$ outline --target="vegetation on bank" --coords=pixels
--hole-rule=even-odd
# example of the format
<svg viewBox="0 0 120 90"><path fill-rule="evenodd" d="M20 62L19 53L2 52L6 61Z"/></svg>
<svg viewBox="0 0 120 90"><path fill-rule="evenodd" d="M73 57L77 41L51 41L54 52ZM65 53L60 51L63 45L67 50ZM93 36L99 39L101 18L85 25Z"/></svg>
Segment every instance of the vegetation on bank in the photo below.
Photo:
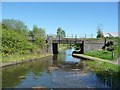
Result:
<svg viewBox="0 0 120 90"><path fill-rule="evenodd" d="M39 49L44 49L46 44L45 43L45 36L46 38L45 30L41 28L40 28L35 25L31 31L29 30L28 29L26 25L21 21L12 19L5 19L3 20L2 21L2 41L1 45L2 44L1 48L2 56L2 61L9 61L10 58L8 57L12 56L13 57L17 55L20 56L24 55L23 56L25 55L23 54L29 55L27 54L32 54L39 53ZM35 38L35 41L29 40L34 38Z"/></svg>
<svg viewBox="0 0 120 90"><path fill-rule="evenodd" d="M120 81L119 77L120 73L120 66L108 63L99 61L88 61L88 60L84 62L86 65L86 67L84 67L95 73L97 77L100 81L101 82L105 85L116 88L117 87L118 89Z"/></svg>
<svg viewBox="0 0 120 90"><path fill-rule="evenodd" d="M6 63L12 62L23 61L27 60L31 60L39 58L45 57L49 55L50 55L52 54L46 53L46 51L41 50L41 53L37 53L25 54L17 54L9 55L1 60L3 61L1 62L5 63L8 62Z"/></svg>
<svg viewBox="0 0 120 90"><path fill-rule="evenodd" d="M47 51L46 36L47 36L45 31L46 30L35 25L33 26L32 30L29 30L27 26L26 27L25 23L19 20L9 19L4 19L3 19L1 24L0 22L0 28L2 31L2 35L0 35L1 40L2 40L0 48L1 53L2 57L2 61L5 62L7 62L17 60L24 60L28 58L35 58L32 56L39 57L44 56L45 53L48 54ZM57 34L56 38L57 36L64 37L65 37L65 32L62 28L58 28L57 30Z"/></svg>
<svg viewBox="0 0 120 90"><path fill-rule="evenodd" d="M109 60L116 60L117 57L115 52L114 58L112 58L112 52L101 50L92 50L94 51L86 52L85 55L89 55L90 56L99 58Z"/></svg>
<svg viewBox="0 0 120 90"><path fill-rule="evenodd" d="M119 53L118 47L120 47L120 45L118 43L118 38L116 37L111 37L113 38L109 38L109 40L113 41L114 45L108 47L107 46L105 50L101 49L99 50L95 50L88 52L85 53L85 55L87 55L99 58L109 60L117 60ZM114 49L113 52L114 52L112 55L112 51L108 51L107 49ZM113 58L112 56L113 54Z"/></svg>
<svg viewBox="0 0 120 90"><path fill-rule="evenodd" d="M88 68L97 73L105 72L108 73L117 73L115 72L119 73L118 72L120 73L120 66L119 65L115 65L110 63L99 61L91 61L87 60L85 63L87 64Z"/></svg>

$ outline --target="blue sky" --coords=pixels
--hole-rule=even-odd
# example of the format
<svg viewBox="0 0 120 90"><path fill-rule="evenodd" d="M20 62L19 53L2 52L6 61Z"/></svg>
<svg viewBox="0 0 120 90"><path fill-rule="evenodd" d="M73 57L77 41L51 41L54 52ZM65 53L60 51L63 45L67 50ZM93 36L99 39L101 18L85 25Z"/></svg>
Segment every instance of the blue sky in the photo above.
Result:
<svg viewBox="0 0 120 90"><path fill-rule="evenodd" d="M2 7L2 18L5 19L11 19L11 18L23 21L28 27L30 29L32 29L33 25L36 25L45 29L47 34L56 34L56 31L58 27L60 27L65 30L66 34L93 34L95 35L97 31L97 26L101 24L103 25L103 32L117 32L118 30L118 3L116 2L76 2L77 3L69 2L28 2L3 2Z"/></svg>

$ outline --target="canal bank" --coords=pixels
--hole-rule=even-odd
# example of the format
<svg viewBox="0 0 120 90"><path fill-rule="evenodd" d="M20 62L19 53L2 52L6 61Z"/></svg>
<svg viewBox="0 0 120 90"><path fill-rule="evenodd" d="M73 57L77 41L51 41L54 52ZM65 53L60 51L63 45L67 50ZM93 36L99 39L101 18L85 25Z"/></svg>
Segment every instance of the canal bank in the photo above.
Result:
<svg viewBox="0 0 120 90"><path fill-rule="evenodd" d="M22 55L20 55L24 57L20 57L19 55L20 58L16 60L5 61L1 63L0 67L5 67L18 64L27 62L32 61L36 59L42 58L53 55L54 54L45 53L43 54L32 54L24 56Z"/></svg>
<svg viewBox="0 0 120 90"><path fill-rule="evenodd" d="M117 61L113 61L102 59L90 56L82 54L74 54L76 53L72 54L72 56L79 58L81 58L91 60L95 60L105 62L117 65L119 65Z"/></svg>
<svg viewBox="0 0 120 90"><path fill-rule="evenodd" d="M75 53L71 55L74 57L79 58L85 60L85 62L84 62L88 67L89 69L90 67L91 71L93 71L97 73L98 74L102 73L106 73L110 74L114 73L118 74L116 73L120 73L120 66L118 62L116 61L112 61L98 58L86 55L82 54L75 54Z"/></svg>
<svg viewBox="0 0 120 90"><path fill-rule="evenodd" d="M54 55L46 52L43 51L45 50L41 50L44 52L42 53L38 53L34 54L34 53L26 55L27 54L23 55L24 54L20 55L16 55L12 56L12 55L7 57L6 59L2 60L2 63L0 63L0 67L5 67L18 64L27 62L32 61L36 59L44 58L45 57L51 56ZM67 47L68 46L64 45L60 44L59 47L59 51L65 50ZM16 57L17 57L17 58L16 59Z"/></svg>

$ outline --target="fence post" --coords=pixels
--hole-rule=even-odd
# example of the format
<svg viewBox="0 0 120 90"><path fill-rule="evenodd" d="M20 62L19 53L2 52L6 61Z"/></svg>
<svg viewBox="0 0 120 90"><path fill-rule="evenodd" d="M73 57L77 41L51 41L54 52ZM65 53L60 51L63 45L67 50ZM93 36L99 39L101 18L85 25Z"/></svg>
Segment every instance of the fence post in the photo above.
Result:
<svg viewBox="0 0 120 90"><path fill-rule="evenodd" d="M114 51L112 51L112 60L114 57Z"/></svg>
<svg viewBox="0 0 120 90"><path fill-rule="evenodd" d="M77 36L76 34L75 37L75 43L76 45Z"/></svg>

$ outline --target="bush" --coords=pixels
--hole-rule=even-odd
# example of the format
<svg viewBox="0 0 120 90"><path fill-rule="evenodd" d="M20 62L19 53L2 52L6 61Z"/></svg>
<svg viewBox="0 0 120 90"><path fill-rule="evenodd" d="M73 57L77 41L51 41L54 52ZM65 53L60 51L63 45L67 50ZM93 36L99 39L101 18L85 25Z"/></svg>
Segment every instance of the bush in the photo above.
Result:
<svg viewBox="0 0 120 90"><path fill-rule="evenodd" d="M20 33L14 30L9 30L3 29L2 38L2 53L5 54L10 54L8 55L16 53L21 53L25 52L26 53L28 51L33 49L33 48L29 42L28 43L28 38L22 33Z"/></svg>

